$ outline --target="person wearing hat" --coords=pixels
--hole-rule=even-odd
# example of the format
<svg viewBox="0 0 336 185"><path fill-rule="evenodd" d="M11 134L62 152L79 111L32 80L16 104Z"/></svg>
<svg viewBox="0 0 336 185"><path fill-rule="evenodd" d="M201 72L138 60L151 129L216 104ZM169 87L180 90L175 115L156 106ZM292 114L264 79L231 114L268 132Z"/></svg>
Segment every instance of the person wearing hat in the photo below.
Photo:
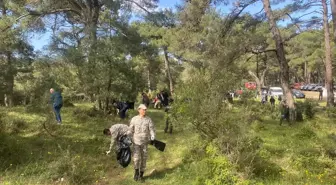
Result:
<svg viewBox="0 0 336 185"><path fill-rule="evenodd" d="M135 173L134 176L134 180L136 181L140 180L143 181L143 175L146 167L147 153L148 144L155 139L155 130L154 125L151 119L146 114L147 107L143 104L140 104L138 108L139 115L136 116L132 118L130 123L129 130L130 134L132 135L133 141L134 152L133 157Z"/></svg>

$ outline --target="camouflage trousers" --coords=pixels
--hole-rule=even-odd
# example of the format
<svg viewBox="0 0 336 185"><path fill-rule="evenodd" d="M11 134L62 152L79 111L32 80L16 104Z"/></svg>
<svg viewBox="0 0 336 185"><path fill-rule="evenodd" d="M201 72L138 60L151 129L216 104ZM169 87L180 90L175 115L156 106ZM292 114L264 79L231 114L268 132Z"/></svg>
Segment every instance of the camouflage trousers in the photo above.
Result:
<svg viewBox="0 0 336 185"><path fill-rule="evenodd" d="M147 150L148 146L147 144L137 145L135 144L133 145L134 149L134 155L133 153L134 159L133 157L134 164L134 168L136 169L140 169L141 172L145 172L144 171L146 167L147 155Z"/></svg>

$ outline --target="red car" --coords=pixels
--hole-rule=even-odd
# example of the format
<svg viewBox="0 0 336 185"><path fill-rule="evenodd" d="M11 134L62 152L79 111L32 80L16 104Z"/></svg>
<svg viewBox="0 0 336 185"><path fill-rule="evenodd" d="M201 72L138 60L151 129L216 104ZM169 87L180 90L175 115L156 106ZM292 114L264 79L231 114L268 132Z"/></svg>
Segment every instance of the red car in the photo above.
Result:
<svg viewBox="0 0 336 185"><path fill-rule="evenodd" d="M245 84L245 88L246 88L250 90L255 90L256 88L256 83L254 82L246 82Z"/></svg>
<svg viewBox="0 0 336 185"><path fill-rule="evenodd" d="M300 90L300 89L303 84L304 83L293 83L292 85L291 83L291 88L294 89Z"/></svg>

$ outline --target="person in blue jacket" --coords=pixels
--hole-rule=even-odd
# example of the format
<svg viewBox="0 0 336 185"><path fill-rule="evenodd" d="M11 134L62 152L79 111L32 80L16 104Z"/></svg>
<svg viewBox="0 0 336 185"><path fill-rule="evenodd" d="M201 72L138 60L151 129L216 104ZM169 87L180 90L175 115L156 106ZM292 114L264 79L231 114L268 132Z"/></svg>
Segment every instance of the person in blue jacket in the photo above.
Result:
<svg viewBox="0 0 336 185"><path fill-rule="evenodd" d="M61 93L56 91L52 88L50 90L51 96L51 100L54 112L55 112L56 120L58 124L61 124L62 122L61 116L60 112L63 105L63 99Z"/></svg>

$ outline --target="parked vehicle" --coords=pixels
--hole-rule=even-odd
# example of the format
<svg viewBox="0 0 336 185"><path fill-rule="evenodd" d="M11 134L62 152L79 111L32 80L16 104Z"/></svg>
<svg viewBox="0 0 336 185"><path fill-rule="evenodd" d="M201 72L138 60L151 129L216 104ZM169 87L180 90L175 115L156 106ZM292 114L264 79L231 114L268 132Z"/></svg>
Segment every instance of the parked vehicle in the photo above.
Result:
<svg viewBox="0 0 336 185"><path fill-rule="evenodd" d="M283 96L283 91L281 87L270 87L268 92L269 96L275 96L273 97Z"/></svg>
<svg viewBox="0 0 336 185"><path fill-rule="evenodd" d="M306 90L308 85L306 84L302 86L301 89L302 90Z"/></svg>
<svg viewBox="0 0 336 185"><path fill-rule="evenodd" d="M299 98L297 99L301 98L305 98L305 94L301 91L296 89L292 89L292 91L294 98Z"/></svg>
<svg viewBox="0 0 336 185"><path fill-rule="evenodd" d="M318 91L324 87L321 85L317 85L311 90L316 91Z"/></svg>
<svg viewBox="0 0 336 185"><path fill-rule="evenodd" d="M309 84L306 90L311 91L318 85L316 84Z"/></svg>
<svg viewBox="0 0 336 185"><path fill-rule="evenodd" d="M294 89L299 89L297 90L301 89L302 83L293 83L292 85L291 83L291 88Z"/></svg>

